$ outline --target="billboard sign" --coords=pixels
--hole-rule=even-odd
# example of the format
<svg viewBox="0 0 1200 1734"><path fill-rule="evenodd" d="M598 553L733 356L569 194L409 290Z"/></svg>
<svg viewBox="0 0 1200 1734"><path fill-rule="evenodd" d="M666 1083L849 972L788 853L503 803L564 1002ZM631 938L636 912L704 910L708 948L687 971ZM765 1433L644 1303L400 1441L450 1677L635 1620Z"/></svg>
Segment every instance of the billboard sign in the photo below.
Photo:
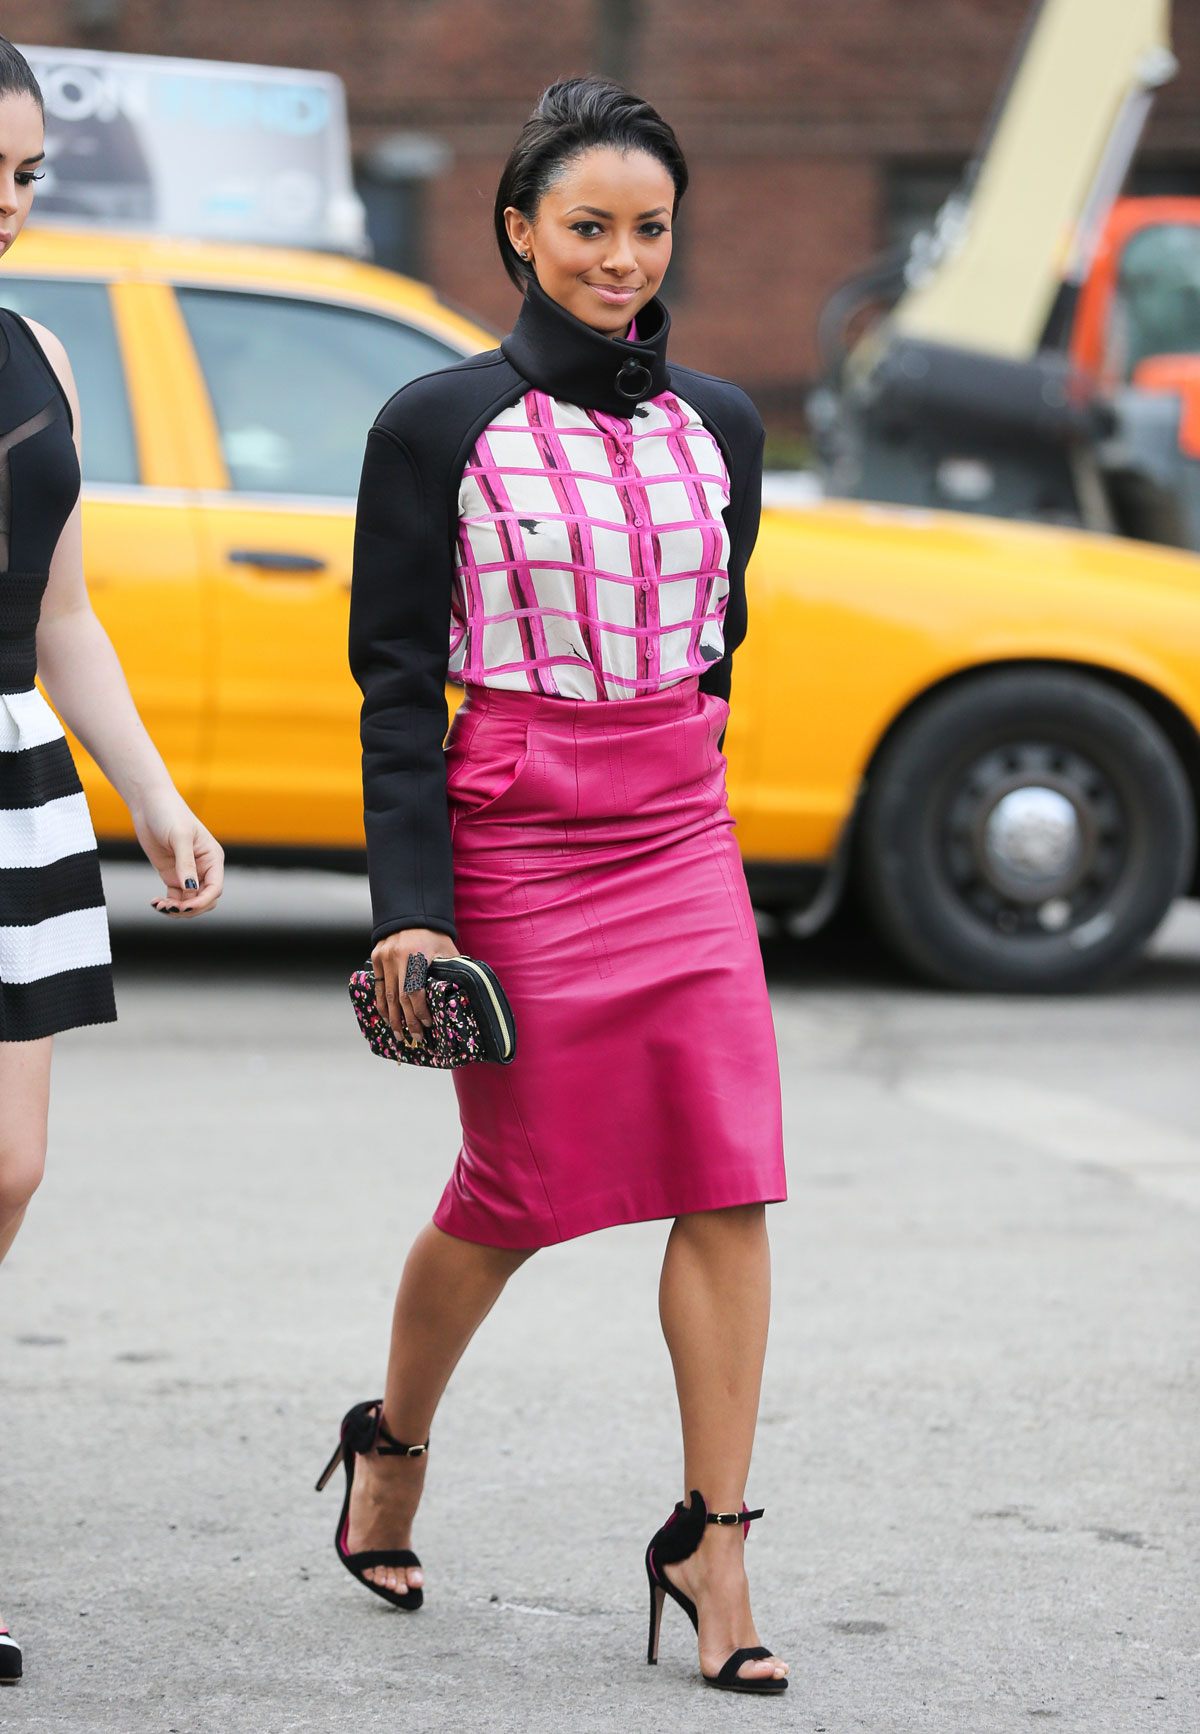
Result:
<svg viewBox="0 0 1200 1734"><path fill-rule="evenodd" d="M34 213L37 223L90 224L184 237L279 244L361 253L367 250L362 206L353 188L344 89L338 77L319 72L62 48L22 47L43 89L46 123L46 177L38 190Z"/></svg>

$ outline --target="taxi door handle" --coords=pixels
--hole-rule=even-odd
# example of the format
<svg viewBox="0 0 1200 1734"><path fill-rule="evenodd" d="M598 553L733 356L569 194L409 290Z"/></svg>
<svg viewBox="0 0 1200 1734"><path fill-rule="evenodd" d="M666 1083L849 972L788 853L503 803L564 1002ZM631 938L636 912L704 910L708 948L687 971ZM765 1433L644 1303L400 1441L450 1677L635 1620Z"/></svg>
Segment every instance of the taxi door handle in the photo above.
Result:
<svg viewBox="0 0 1200 1734"><path fill-rule="evenodd" d="M253 567L263 571L287 573L316 573L327 569L327 560L309 555L279 550L249 549L229 549L227 557L231 563Z"/></svg>

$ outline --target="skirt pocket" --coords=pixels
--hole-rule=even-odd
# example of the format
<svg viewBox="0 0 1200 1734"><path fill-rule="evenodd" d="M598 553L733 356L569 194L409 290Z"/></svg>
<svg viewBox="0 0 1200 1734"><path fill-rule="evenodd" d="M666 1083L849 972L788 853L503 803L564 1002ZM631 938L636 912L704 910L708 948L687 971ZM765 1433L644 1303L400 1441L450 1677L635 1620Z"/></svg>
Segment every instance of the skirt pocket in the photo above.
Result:
<svg viewBox="0 0 1200 1734"><path fill-rule="evenodd" d="M728 724L730 710L729 703L715 694L699 693L701 712L707 721L713 741L719 742Z"/></svg>
<svg viewBox="0 0 1200 1734"><path fill-rule="evenodd" d="M530 723L460 712L451 728L446 747L447 792L452 825L487 813L515 787L529 759Z"/></svg>

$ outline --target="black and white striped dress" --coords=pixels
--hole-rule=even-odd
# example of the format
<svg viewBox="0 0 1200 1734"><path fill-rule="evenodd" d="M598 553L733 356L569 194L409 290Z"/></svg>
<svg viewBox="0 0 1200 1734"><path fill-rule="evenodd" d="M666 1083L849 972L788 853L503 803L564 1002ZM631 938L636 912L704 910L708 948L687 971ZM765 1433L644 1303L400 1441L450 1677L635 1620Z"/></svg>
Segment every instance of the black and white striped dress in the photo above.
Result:
<svg viewBox="0 0 1200 1734"><path fill-rule="evenodd" d="M0 1042L33 1040L83 1025L115 1019L108 928L94 834L82 788L60 723L36 687L36 631L53 551L79 493L80 475L71 432L70 410L55 374L31 331L17 315L0 307Z"/></svg>

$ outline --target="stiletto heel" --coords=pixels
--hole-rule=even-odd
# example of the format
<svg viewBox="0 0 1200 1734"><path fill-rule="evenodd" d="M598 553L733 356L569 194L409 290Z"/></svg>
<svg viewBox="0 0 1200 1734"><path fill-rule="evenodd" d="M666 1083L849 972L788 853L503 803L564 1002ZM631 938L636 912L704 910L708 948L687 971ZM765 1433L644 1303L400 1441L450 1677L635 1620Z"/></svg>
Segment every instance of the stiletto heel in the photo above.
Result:
<svg viewBox="0 0 1200 1734"><path fill-rule="evenodd" d="M411 1549L365 1550L352 1554L346 1548L350 1503L356 1457L375 1451L376 1455L418 1457L428 1453L428 1440L422 1445L411 1445L395 1440L382 1422L382 1399L358 1404L351 1408L343 1419L338 1445L316 1483L316 1491L322 1491L339 1465L345 1468L345 1495L335 1534L335 1546L339 1560L364 1587L394 1606L406 1611L417 1611L423 1604L423 1589L418 1586L401 1593L368 1579L364 1573L374 1567L421 1567L419 1557Z"/></svg>
<svg viewBox="0 0 1200 1734"><path fill-rule="evenodd" d="M661 1585L650 1578L650 1617L647 1661L649 1665L657 1665L662 1612L665 1602L665 1592Z"/></svg>
<svg viewBox="0 0 1200 1734"><path fill-rule="evenodd" d="M343 1448L340 1438L339 1443L329 1461L325 1467L315 1485L315 1490L319 1492L323 1491L333 1473L343 1460Z"/></svg>
<svg viewBox="0 0 1200 1734"><path fill-rule="evenodd" d="M648 1544L645 1560L651 1596L650 1631L647 1660L650 1665L657 1664L662 1611L667 1595L684 1610L698 1634L698 1613L695 1603L670 1581L662 1567L689 1559L701 1544L707 1524L731 1527L740 1523L747 1535L750 1523L764 1516L763 1508L732 1513L709 1513L700 1492L692 1490L689 1505L678 1502L673 1513ZM746 1661L770 1659L774 1652L760 1645L735 1649L715 1675L701 1674L705 1684L716 1689L762 1695L777 1695L787 1689L788 1678L760 1677L743 1678L738 1671Z"/></svg>

